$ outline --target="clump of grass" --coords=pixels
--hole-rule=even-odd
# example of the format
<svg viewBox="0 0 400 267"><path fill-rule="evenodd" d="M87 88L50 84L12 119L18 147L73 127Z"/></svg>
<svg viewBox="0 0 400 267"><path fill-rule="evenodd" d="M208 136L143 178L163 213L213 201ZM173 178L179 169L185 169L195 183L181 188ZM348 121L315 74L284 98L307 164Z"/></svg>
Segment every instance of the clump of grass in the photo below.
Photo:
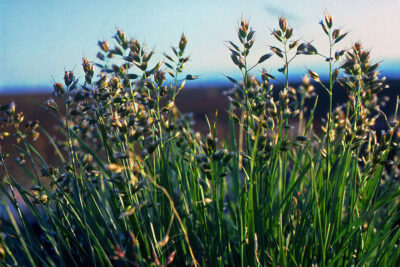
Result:
<svg viewBox="0 0 400 267"><path fill-rule="evenodd" d="M271 265L276 266L346 265L398 266L400 262L399 237L400 191L398 181L398 132L397 109L391 120L380 109L381 99L377 96L385 87L384 79L378 74L378 64L371 64L369 53L357 43L351 49L335 51L335 45L347 35L333 28L332 16L326 13L321 25L328 40L329 55L322 55L312 44L294 39L294 32L285 18L279 18L279 27L271 33L279 42L253 64L250 53L256 36L246 20L241 20L238 29L238 43L228 42L232 60L243 75L240 82L228 76L234 87L229 92L230 105L229 110L230 139L221 141L216 138L218 125L209 122L209 133L204 135L193 131L191 118L180 113L174 102L186 81L196 79L194 75L181 75L189 58L185 53L187 41L184 34L171 54L164 54L164 60L151 65L153 53L137 40L127 38L124 32L116 30L114 48L106 41L99 42L98 64L83 59L84 81L80 84L72 71L65 72L64 83L54 82L54 96L63 100L65 107L59 108L53 98L45 102L44 107L59 120L59 131L65 137L56 141L36 122L24 122L23 114L16 111L15 104L1 105L2 123L14 129L13 134L3 132L1 138L16 138L16 146L22 154L16 160L36 184L29 189L22 188L7 169L5 162L6 153L0 153L5 175L2 198L7 215L1 216L0 261L7 265L38 266L140 266L144 265L245 266ZM309 70L308 75L327 91L329 98L329 111L322 126L322 131L315 130L314 113L318 100L310 79L306 74L299 89L291 87L289 81L290 62L303 55L321 56L329 66L329 82L323 83L316 72ZM272 55L281 58L284 66L278 70L284 75L284 86L277 97L273 95L272 75L263 69L258 80L252 73L253 68L266 62ZM32 141L39 137L42 132L54 146L59 163L53 166L45 162ZM332 96L335 82L346 88L349 97L346 103L333 108ZM387 130L378 136L374 125L378 117L387 121ZM22 212L20 205L25 205L38 227L33 227L26 212ZM97 76L95 65L101 70ZM312 102L311 109L305 102ZM16 199L19 194L23 203ZM167 80L166 73L173 79Z"/></svg>

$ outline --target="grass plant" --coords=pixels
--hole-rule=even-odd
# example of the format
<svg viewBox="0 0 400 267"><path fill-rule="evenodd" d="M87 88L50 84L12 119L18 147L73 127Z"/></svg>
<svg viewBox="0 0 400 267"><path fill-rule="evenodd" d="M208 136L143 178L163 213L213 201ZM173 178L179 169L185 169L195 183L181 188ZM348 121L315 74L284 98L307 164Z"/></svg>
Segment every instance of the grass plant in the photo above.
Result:
<svg viewBox="0 0 400 267"><path fill-rule="evenodd" d="M6 214L0 215L0 263L9 266L318 266L400 266L400 203L398 143L399 139L397 109L390 118L380 110L385 82L378 72L378 65L370 63L370 53L357 43L347 50L335 50L337 44L347 35L333 26L332 17L326 13L320 24L327 39L328 55L322 55L313 44L294 39L293 30L285 18L280 18L277 29L271 33L278 43L255 62L250 53L255 40L255 32L243 18L237 27L238 41L227 43L233 62L242 73L241 81L228 76L234 87L229 92L229 139L217 140L218 125L209 120L209 134L194 132L190 116L180 113L174 101L187 82L198 77L182 73L190 58L186 54L187 37L182 35L177 46L158 63L152 64L153 51L148 51L145 45L117 30L113 49L107 41L100 41L97 64L83 58L84 82L79 82L72 71L65 71L64 83L54 82L54 98L63 99L64 107L59 107L53 98L42 104L49 114L58 119L61 138L55 140L36 122L26 121L13 103L0 105L3 128L1 138L13 139L20 153L15 160L35 184L30 188L23 188L7 167L7 150L0 153L4 175L1 197ZM291 88L289 72L292 60L311 55L321 57L329 67L328 81L324 83L316 72L309 69L299 88ZM279 95L273 94L273 76L263 69L258 80L253 73L256 66L264 66L272 56L282 58L284 83ZM315 108L319 103L311 79L329 94L329 111L321 127L314 119ZM41 156L34 144L40 133L50 139L59 163L51 166ZM333 107L334 83L338 83L348 91L348 102ZM380 119L387 124L386 130L377 134L375 122Z"/></svg>

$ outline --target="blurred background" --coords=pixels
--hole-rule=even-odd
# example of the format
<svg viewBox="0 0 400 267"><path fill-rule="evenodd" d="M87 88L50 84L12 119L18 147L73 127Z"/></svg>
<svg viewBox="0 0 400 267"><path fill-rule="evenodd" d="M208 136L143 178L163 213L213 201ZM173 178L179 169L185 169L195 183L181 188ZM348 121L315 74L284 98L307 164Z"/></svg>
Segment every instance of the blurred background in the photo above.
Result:
<svg viewBox="0 0 400 267"><path fill-rule="evenodd" d="M349 33L338 48L350 47L355 41L361 41L365 47L371 50L373 60L382 62L381 72L389 78L399 78L400 62L399 36L400 22L398 15L400 0L362 0L346 1L304 0L300 1L256 0L245 1L233 0L209 0L197 1L169 0L157 1L153 0L87 1L0 0L0 92L5 93L50 91L51 79L61 80L65 70L74 69L78 76L83 77L81 70L81 60L83 56L96 62L97 40L111 40L116 28L125 31L127 35L147 44L148 49L154 48L156 53L153 60L157 61L163 58L162 53L178 43L180 35L184 32L188 39L187 51L192 58L186 69L188 73L199 74L201 78L189 84L194 87L212 84L227 85L227 81L222 74L238 75L224 42L237 39L236 28L241 18L249 19L251 27L256 31L256 42L250 55L255 61L269 50L267 45L276 45L276 41L270 33L276 27L279 16L285 16L294 30L294 37L311 43L322 52L328 50L327 41L318 22L323 18L324 10L333 16L333 26ZM297 80L303 76L306 67L323 73L325 65L319 56L302 56L294 62L291 73L292 78ZM258 68L255 73L263 67L278 77L276 70L283 64L275 57Z"/></svg>
<svg viewBox="0 0 400 267"><path fill-rule="evenodd" d="M336 49L350 48L354 42L361 41L364 47L371 50L372 60L381 63L380 72L386 76L391 87L386 93L394 99L399 86L400 72L400 21L398 15L400 8L400 0L358 0L348 1L304 0L300 1L256 0L243 1L235 0L205 0L201 1L175 0L152 1L148 0L92 1L62 1L0 0L0 104L5 104L13 100L19 109L25 111L26 120L39 119L42 125L50 129L54 123L37 104L47 99L52 91L52 81L62 82L65 70L74 70L76 76L83 82L84 78L81 64L83 56L94 62L98 62L96 55L99 49L96 41L107 40L113 44L112 36L117 28L126 32L127 36L146 43L147 47L157 52L152 59L154 64L163 58L163 52L169 52L172 45L176 46L182 33L187 36L188 44L186 50L191 57L183 74L199 75L197 80L188 82L177 103L183 112L192 111L200 129L204 128L204 114L214 114L216 109L223 109L227 107L227 101L222 92L231 85L224 75L238 78L240 73L231 61L230 53L226 46L226 41L236 41L237 37L236 29L241 17L250 20L250 25L256 32L256 41L250 55L250 62L256 63L261 55L269 52L269 45L278 45L270 31L278 27L278 18L284 15L294 29L294 37L303 41L312 43L322 54L326 54L328 49L328 41L319 24L326 11L332 15L334 27L349 33ZM292 86L296 87L308 68L318 72L322 78L326 77L328 64L319 56L298 56L292 65L290 71ZM263 67L278 78L278 87L283 75L276 71L283 66L280 60L276 55L253 70L253 74L257 75ZM320 114L326 114L323 103L326 95L320 90ZM336 97L345 97L345 91L337 89ZM44 138L41 145L43 150L50 149ZM0 145L4 147L9 145L0 140Z"/></svg>

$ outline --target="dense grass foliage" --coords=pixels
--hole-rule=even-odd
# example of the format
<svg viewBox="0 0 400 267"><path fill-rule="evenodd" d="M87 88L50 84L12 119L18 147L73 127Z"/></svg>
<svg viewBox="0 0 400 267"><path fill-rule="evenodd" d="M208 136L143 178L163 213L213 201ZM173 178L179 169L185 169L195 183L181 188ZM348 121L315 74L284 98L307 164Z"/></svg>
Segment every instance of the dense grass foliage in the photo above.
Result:
<svg viewBox="0 0 400 267"><path fill-rule="evenodd" d="M153 52L134 39L128 40L124 32L116 31L114 49L105 41L100 43L99 61L95 64L83 59L85 81L79 83L72 71L65 72L64 83L54 82L54 96L65 101L65 113L52 98L43 104L49 115L58 118L60 138L56 141L36 122L25 122L13 103L1 106L2 125L14 130L12 134L4 130L0 136L14 141L21 154L15 159L36 184L30 188L22 188L5 165L7 151L2 151L1 158L5 175L2 186L5 214L1 215L0 262L8 266L166 266L260 266L400 266L399 236L400 203L397 106L394 116L388 117L379 109L383 102L377 95L385 88L384 79L378 74L378 64L371 64L369 54L358 43L348 50L335 51L335 46L347 35L332 26L332 17L327 13L321 23L330 53L324 56L312 44L293 39L293 30L284 18L279 18L279 27L271 33L277 40L277 46L270 46L270 52L254 62L249 55L256 34L243 19L238 26L238 42L227 42L233 62L244 75L240 82L228 76L234 87L227 93L230 100L229 118L230 138L222 141L217 140L218 125L209 121L209 133L205 135L193 131L191 117L179 112L173 103L186 82L198 78L193 75L182 75L184 66L189 60L185 53L187 41L185 35L164 59L150 68ZM329 67L329 81L322 84L318 74L310 70L299 88L292 88L289 83L289 67L293 60L306 55L320 56ZM281 58L284 66L279 70L285 77L284 89L274 96L271 80L275 78L263 69L259 80L250 73L255 66L265 65L272 56ZM40 133L53 144L59 164L51 166L43 160L34 143ZM338 82L348 91L348 102L332 107L333 84ZM324 88L330 99L329 103L318 103L310 77ZM315 106L329 104L329 112L322 124L313 120ZM388 128L377 135L374 123L383 118ZM95 75L94 65L101 71ZM173 78L166 80L166 72Z"/></svg>

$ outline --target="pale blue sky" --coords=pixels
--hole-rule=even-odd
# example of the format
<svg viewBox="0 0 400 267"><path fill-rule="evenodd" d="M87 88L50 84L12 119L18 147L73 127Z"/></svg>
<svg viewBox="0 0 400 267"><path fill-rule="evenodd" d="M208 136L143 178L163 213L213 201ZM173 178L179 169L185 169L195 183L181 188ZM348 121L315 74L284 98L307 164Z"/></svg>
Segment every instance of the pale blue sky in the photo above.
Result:
<svg viewBox="0 0 400 267"><path fill-rule="evenodd" d="M256 43L252 54L255 62L261 54L268 52L267 45L276 44L269 31L276 27L279 16L286 16L293 27L295 36L311 42L322 51L326 50L326 40L318 22L323 16L324 9L333 15L335 26L350 32L340 45L347 47L359 40L368 48L372 49L373 60L383 61L384 74L399 76L400 66L400 20L398 16L400 9L400 0L361 0L345 1L305 0L301 1L251 0L246 1L228 0L205 0L201 1L177 0L152 1L148 0L94 1L76 1L0 0L0 87L11 86L48 86L53 76L57 81L62 79L64 69L76 69L77 74L81 73L81 58L84 56L93 61L98 50L97 40L110 40L117 27L126 32L130 36L146 42L147 46L156 50L155 60L162 59L162 53L177 43L182 32L186 33L188 40L187 52L192 56L186 71L195 74L201 74L201 81L223 79L222 74L236 74L223 41L236 39L236 27L241 17L249 18L251 25L256 31ZM323 71L320 58L303 56L298 58L293 75L299 77L306 67ZM281 65L276 57L262 66L273 73Z"/></svg>

